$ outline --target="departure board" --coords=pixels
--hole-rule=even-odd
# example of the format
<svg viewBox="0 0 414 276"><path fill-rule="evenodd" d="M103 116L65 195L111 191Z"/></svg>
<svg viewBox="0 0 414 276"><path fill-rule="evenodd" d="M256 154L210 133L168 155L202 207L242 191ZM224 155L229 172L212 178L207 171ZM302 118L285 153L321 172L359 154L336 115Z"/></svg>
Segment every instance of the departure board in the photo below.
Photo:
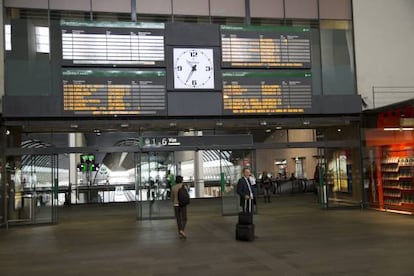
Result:
<svg viewBox="0 0 414 276"><path fill-rule="evenodd" d="M223 72L223 115L259 114L292 113L304 113L306 108L312 108L312 78L310 72L292 72L268 71L254 71L242 72L233 70Z"/></svg>
<svg viewBox="0 0 414 276"><path fill-rule="evenodd" d="M164 70L149 69L138 71L126 70L94 69L90 70L82 69L62 69L62 75L63 97L63 108L66 114L79 115L166 115L166 75Z"/></svg>
<svg viewBox="0 0 414 276"><path fill-rule="evenodd" d="M165 64L164 49L164 23L158 23L115 22L83 22L61 21L62 49L62 60L63 65L104 65L127 66L139 65L148 66L162 66Z"/></svg>
<svg viewBox="0 0 414 276"><path fill-rule="evenodd" d="M286 27L264 26L229 26L221 25L222 59L222 66L229 68L311 68L311 55L310 28L306 27Z"/></svg>

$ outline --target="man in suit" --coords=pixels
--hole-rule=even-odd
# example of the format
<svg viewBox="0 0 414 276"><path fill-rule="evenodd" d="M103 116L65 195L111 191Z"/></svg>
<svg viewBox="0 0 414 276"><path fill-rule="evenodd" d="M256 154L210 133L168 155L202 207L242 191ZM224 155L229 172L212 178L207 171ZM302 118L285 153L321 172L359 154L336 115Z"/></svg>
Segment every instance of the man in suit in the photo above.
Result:
<svg viewBox="0 0 414 276"><path fill-rule="evenodd" d="M249 177L251 174L251 172L249 168L243 168L242 172L243 176L238 180L237 187L237 192L240 198L240 205L243 209L246 200L253 200L253 190Z"/></svg>

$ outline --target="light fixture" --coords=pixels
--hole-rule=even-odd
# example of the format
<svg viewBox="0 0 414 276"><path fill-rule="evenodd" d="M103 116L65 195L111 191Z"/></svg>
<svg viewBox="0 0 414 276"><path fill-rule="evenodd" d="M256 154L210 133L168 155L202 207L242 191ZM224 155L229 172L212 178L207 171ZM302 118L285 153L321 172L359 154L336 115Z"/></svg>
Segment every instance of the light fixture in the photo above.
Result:
<svg viewBox="0 0 414 276"><path fill-rule="evenodd" d="M410 131L414 130L414 128L412 127L387 127L383 129L385 130L383 131Z"/></svg>
<svg viewBox="0 0 414 276"><path fill-rule="evenodd" d="M76 124L71 124L70 127L73 128L77 129L78 127L78 125Z"/></svg>
<svg viewBox="0 0 414 276"><path fill-rule="evenodd" d="M266 129L266 133L270 133L271 131L271 129Z"/></svg>
<svg viewBox="0 0 414 276"><path fill-rule="evenodd" d="M282 126L276 126L277 131L278 130L281 130L282 128Z"/></svg>
<svg viewBox="0 0 414 276"><path fill-rule="evenodd" d="M129 124L127 123L123 123L122 125L121 123L121 128L128 128L129 126Z"/></svg>
<svg viewBox="0 0 414 276"><path fill-rule="evenodd" d="M171 127L175 127L178 125L174 122L170 122L169 125Z"/></svg>
<svg viewBox="0 0 414 276"><path fill-rule="evenodd" d="M337 131L340 132L342 131L341 128L338 128Z"/></svg>
<svg viewBox="0 0 414 276"><path fill-rule="evenodd" d="M7 136L11 134L10 129L9 131L7 128L6 133Z"/></svg>
<svg viewBox="0 0 414 276"><path fill-rule="evenodd" d="M267 124L267 122L265 121L261 121L260 124L262 126L266 126Z"/></svg>

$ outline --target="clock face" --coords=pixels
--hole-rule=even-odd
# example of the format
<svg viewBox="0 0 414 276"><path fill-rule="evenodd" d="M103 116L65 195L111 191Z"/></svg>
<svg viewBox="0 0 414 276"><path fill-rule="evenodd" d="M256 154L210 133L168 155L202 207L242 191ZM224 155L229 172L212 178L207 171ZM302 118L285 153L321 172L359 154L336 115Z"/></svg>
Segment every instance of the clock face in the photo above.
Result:
<svg viewBox="0 0 414 276"><path fill-rule="evenodd" d="M213 53L213 49L189 48L173 48L174 70L174 88L187 89L214 89L214 74Z"/></svg>

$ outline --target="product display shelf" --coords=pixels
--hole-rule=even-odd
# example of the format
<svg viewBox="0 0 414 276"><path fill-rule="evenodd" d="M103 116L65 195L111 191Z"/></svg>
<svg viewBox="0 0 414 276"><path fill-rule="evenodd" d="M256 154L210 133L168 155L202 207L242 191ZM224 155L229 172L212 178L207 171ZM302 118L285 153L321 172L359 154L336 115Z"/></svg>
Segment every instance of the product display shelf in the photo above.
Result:
<svg viewBox="0 0 414 276"><path fill-rule="evenodd" d="M414 157L390 157L382 160L381 165L382 183L384 203L385 207L407 211L414 211L414 187L413 183L414 177Z"/></svg>

